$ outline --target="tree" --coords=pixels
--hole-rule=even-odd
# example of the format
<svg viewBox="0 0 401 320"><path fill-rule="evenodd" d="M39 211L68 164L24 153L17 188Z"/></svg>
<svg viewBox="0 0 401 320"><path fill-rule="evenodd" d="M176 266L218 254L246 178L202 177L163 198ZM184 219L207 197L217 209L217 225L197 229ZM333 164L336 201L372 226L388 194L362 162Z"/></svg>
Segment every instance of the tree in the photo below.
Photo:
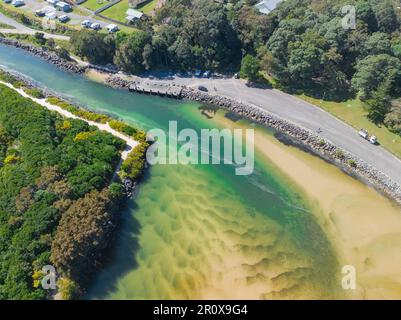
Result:
<svg viewBox="0 0 401 320"><path fill-rule="evenodd" d="M307 42L296 42L292 47L290 52L288 66L288 70L291 76L294 81L298 81L300 79L307 80L311 81L313 77L317 76L320 70L323 52L324 51L314 45Z"/></svg>
<svg viewBox="0 0 401 320"><path fill-rule="evenodd" d="M379 86L387 79L391 77L393 82L388 86L389 94L398 87L399 89L401 78L401 61L394 57L382 53L381 55L369 56L359 62L356 67L356 72L352 80L353 87L364 97L370 97L371 93L378 89Z"/></svg>
<svg viewBox="0 0 401 320"><path fill-rule="evenodd" d="M85 58L92 63L107 63L111 62L114 52L114 47L113 43L112 38L108 37L96 32L87 30L83 30L74 33L71 37L71 45L74 52L78 55Z"/></svg>
<svg viewBox="0 0 401 320"><path fill-rule="evenodd" d="M395 31L398 26L397 16L393 4L390 0L385 0L375 2L377 1L371 2L375 4L373 4L372 8L375 15L378 27L380 31L389 33Z"/></svg>
<svg viewBox="0 0 401 320"><path fill-rule="evenodd" d="M259 76L260 66L258 59L250 55L246 55L242 60L241 64L240 75L243 78L249 79L250 81L254 81L258 79Z"/></svg>
<svg viewBox="0 0 401 320"><path fill-rule="evenodd" d="M111 204L109 192L105 189L102 191L93 191L89 193L83 198L79 199L64 213L58 226L56 236L52 244L51 253L51 260L62 274L79 283L88 279L94 269L99 263L102 251L107 246L111 233L114 228L114 215Z"/></svg>
<svg viewBox="0 0 401 320"><path fill-rule="evenodd" d="M121 69L128 72L137 73L143 72L145 68L144 61L144 49L146 45L151 42L151 36L147 33L142 31L138 31L124 38L117 43L116 53L114 57L114 63Z"/></svg>
<svg viewBox="0 0 401 320"><path fill-rule="evenodd" d="M379 88L372 93L371 98L366 101L368 112L368 117L373 123L378 124L383 123L384 120L391 107L390 98L388 94L388 89L385 81Z"/></svg>

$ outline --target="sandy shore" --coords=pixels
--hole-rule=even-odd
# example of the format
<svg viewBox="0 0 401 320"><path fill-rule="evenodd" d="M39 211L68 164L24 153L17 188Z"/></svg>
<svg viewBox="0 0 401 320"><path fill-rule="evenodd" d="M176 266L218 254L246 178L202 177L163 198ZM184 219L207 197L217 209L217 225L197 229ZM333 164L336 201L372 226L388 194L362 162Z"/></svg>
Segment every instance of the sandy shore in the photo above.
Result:
<svg viewBox="0 0 401 320"><path fill-rule="evenodd" d="M344 298L367 299L401 299L401 208L384 196L355 179L345 174L341 170L319 158L294 147L285 146L273 137L260 130L255 131L255 145L258 151L270 161L303 191L315 209L317 219L336 250L341 266L348 265L354 266L357 271L357 290L349 292L344 292ZM227 127L241 127L241 123L236 123L217 115L217 121ZM342 270L338 270L340 278Z"/></svg>

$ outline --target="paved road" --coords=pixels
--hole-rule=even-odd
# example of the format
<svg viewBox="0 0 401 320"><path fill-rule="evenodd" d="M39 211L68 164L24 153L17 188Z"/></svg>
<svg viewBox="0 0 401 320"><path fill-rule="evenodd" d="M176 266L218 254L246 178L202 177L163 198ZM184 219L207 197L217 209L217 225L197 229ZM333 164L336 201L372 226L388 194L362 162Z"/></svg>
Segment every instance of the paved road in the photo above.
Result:
<svg viewBox="0 0 401 320"><path fill-rule="evenodd" d="M245 81L231 78L227 79L207 79L174 77L167 81L189 86L196 88L199 85L203 85L208 88L210 94L213 94L225 96L253 104L271 113L316 132L319 127L323 130L321 136L354 155L386 174L401 185L401 161L392 154L380 146L375 146L359 137L358 133L355 129L321 109L315 106L297 98L277 90L271 89L264 89L248 87Z"/></svg>
<svg viewBox="0 0 401 320"><path fill-rule="evenodd" d="M0 23L6 24L10 26L14 27L14 29L0 29L0 33L7 34L24 34L33 35L37 32L41 32L44 33L45 38L51 38L61 40L65 40L69 41L70 37L67 36L51 34L36 30L29 28L18 22L8 17L1 13L0 14Z"/></svg>

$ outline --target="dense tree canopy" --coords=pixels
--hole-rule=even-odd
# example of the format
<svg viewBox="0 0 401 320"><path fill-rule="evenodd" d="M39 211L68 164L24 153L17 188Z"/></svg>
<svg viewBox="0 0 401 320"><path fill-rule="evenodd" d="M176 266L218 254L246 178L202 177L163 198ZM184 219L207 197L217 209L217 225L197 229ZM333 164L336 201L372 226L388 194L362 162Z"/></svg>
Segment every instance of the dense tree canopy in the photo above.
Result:
<svg viewBox="0 0 401 320"><path fill-rule="evenodd" d="M18 94L13 90L1 85L0 90L0 299L28 299L45 298L48 294L39 286L33 286L41 269L45 265L56 263L59 272L68 274L71 268L65 268L55 254L54 261L50 258L50 247L58 248L57 241L52 245L54 239L64 239L63 245L72 248L80 245L73 243L79 235L71 231L70 238L65 239L56 231L61 217L63 222L77 214L77 208L95 198L96 206L92 204L92 209L78 213L85 216L83 223L94 221L99 224L97 228L89 230L93 237L104 237L108 234L93 234L111 216L116 191L115 187L112 196L107 189L125 143L118 138L89 126L82 120L64 119ZM87 229L77 226L77 231L86 233ZM78 255L86 252L79 250Z"/></svg>

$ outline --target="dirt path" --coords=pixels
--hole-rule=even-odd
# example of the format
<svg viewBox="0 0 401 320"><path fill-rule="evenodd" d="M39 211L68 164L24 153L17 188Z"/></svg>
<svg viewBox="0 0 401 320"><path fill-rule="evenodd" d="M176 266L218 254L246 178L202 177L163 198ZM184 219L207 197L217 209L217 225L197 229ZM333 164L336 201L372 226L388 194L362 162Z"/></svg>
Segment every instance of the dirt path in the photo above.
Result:
<svg viewBox="0 0 401 320"><path fill-rule="evenodd" d="M58 106L49 103L44 100L46 99L40 99L32 97L21 89L14 88L11 84L1 81L0 83L16 91L22 96L30 99L49 110L57 112L63 116L68 118L79 119L87 123L92 126L96 126L99 130L105 131L125 141L127 145L121 154L121 158L119 163L115 171L114 176L115 177L119 170L123 161L128 158L129 153L140 143L134 139L123 134L111 128L109 124L103 124L87 120L77 116L65 110Z"/></svg>

